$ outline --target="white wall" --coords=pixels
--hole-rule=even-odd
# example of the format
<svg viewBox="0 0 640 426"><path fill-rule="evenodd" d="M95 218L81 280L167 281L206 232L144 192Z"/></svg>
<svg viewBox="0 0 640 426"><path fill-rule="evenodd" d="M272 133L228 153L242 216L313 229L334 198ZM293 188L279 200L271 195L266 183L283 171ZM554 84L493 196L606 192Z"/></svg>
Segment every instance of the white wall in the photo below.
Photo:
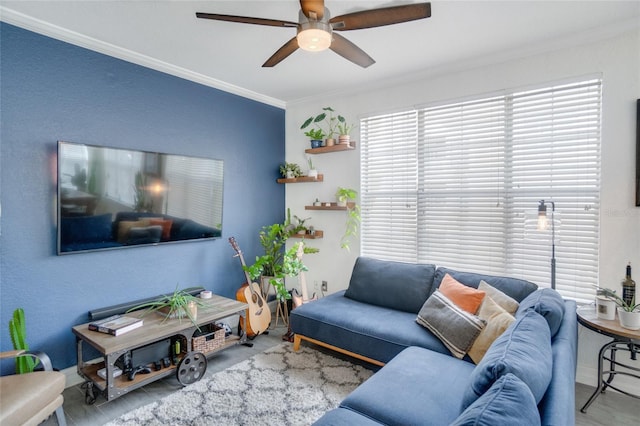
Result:
<svg viewBox="0 0 640 426"><path fill-rule="evenodd" d="M400 84L337 96L321 97L287 106L286 121L286 161L305 164L304 150L309 143L299 127L306 118L319 112L322 107L330 106L354 122L361 116L401 109L413 105L460 98L496 91L500 89L542 84L592 74L600 74L603 79L603 99L600 252L599 276L601 285L614 289L619 288L627 260L636 266L635 278L640 283L640 208L634 205L636 99L640 98L640 29L635 29L605 40L510 61L439 74L425 72L425 76ZM308 267L307 280L312 290L315 281L328 280L330 293L347 287L353 263L359 252L359 243L353 243L350 253L339 248L339 239L344 227L343 212L304 211L304 207L316 198L333 201L333 195L338 185L359 188L359 153L357 149L352 152L331 153L313 156L314 163L324 176L324 183L288 184L286 191L286 203L297 216L311 217L310 224L325 231L325 238L308 243L320 249L320 253L304 257ZM594 385L597 354L600 346L608 340L580 326L579 333L579 350L578 381ZM351 137L358 140L357 130Z"/></svg>

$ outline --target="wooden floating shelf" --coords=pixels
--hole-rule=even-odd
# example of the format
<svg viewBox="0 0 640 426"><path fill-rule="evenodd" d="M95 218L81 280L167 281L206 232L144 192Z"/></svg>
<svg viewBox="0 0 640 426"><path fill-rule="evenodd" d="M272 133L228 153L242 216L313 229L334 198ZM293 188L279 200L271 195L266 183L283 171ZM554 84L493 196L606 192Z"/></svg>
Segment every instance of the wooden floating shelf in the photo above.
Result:
<svg viewBox="0 0 640 426"><path fill-rule="evenodd" d="M302 176L295 178L281 178L277 179L277 182L282 184L291 183L313 182L322 182L323 180L323 174L318 174L317 178L315 178L307 176Z"/></svg>
<svg viewBox="0 0 640 426"><path fill-rule="evenodd" d="M350 141L350 144L336 144L332 146L327 146L316 148L310 148L305 150L306 153L311 154L320 154L332 152L345 151L354 150L356 145L356 141Z"/></svg>
<svg viewBox="0 0 640 426"><path fill-rule="evenodd" d="M323 238L323 231L319 230L315 230L315 232L313 235L308 233L302 234L297 233L290 236L290 238L312 239L319 239Z"/></svg>
<svg viewBox="0 0 640 426"><path fill-rule="evenodd" d="M325 206L326 203L322 203L322 205L318 206L311 205L309 206L305 206L305 210L347 210L347 206L338 206L336 202L332 202L329 206ZM347 203L349 207L349 208L353 208L355 206L355 202L349 202Z"/></svg>

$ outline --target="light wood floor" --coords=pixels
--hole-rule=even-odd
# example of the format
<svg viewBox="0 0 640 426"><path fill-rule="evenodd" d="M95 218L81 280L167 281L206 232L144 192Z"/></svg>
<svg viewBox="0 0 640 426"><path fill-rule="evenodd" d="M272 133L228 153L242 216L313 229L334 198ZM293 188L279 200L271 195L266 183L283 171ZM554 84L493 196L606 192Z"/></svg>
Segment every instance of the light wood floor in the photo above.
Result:
<svg viewBox="0 0 640 426"><path fill-rule="evenodd" d="M101 425L123 414L143 405L150 403L178 390L182 387L174 377L169 377L139 389L107 403L101 396L92 406L84 403L85 394L80 384L64 390L64 407L68 426L92 426ZM640 401L609 390L598 397L585 414L579 411L595 388L581 384L576 384L576 426L625 426L638 425L640 416ZM268 335L259 336L252 341L254 347L237 346L229 348L210 359L205 377L227 368L250 357L282 342L282 336L287 330L281 326L271 330ZM57 425L54 415L43 424L47 426ZM371 368L375 367L364 363ZM332 353L335 357L340 355Z"/></svg>

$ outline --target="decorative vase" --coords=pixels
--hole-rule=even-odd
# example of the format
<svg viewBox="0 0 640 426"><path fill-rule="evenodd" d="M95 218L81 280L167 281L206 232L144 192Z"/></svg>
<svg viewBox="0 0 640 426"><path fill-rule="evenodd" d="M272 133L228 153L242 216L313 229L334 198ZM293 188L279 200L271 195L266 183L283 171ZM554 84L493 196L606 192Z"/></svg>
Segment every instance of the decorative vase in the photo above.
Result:
<svg viewBox="0 0 640 426"><path fill-rule="evenodd" d="M349 144L350 142L350 135L339 135L338 142L339 140L339 144Z"/></svg>
<svg viewBox="0 0 640 426"><path fill-rule="evenodd" d="M322 146L322 140L311 140L311 148L318 148Z"/></svg>
<svg viewBox="0 0 640 426"><path fill-rule="evenodd" d="M618 308L618 314L620 325L625 328L632 330L636 330L640 329L640 312L635 311L631 312L626 311L619 307Z"/></svg>
<svg viewBox="0 0 640 426"><path fill-rule="evenodd" d="M317 169L309 169L308 172L308 177L315 178L319 177L318 176L318 172Z"/></svg>

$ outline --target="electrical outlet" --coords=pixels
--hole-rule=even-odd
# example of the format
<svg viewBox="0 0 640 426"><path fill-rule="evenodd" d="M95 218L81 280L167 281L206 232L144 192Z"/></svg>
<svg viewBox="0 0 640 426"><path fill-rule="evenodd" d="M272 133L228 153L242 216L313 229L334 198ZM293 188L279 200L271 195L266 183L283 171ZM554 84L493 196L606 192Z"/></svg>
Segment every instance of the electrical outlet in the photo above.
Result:
<svg viewBox="0 0 640 426"><path fill-rule="evenodd" d="M324 281L323 279L322 283L321 290L324 292L328 291L328 286L327 281Z"/></svg>
<svg viewBox="0 0 640 426"><path fill-rule="evenodd" d="M316 291L317 293L318 289L318 281L316 280L314 280L314 291Z"/></svg>

